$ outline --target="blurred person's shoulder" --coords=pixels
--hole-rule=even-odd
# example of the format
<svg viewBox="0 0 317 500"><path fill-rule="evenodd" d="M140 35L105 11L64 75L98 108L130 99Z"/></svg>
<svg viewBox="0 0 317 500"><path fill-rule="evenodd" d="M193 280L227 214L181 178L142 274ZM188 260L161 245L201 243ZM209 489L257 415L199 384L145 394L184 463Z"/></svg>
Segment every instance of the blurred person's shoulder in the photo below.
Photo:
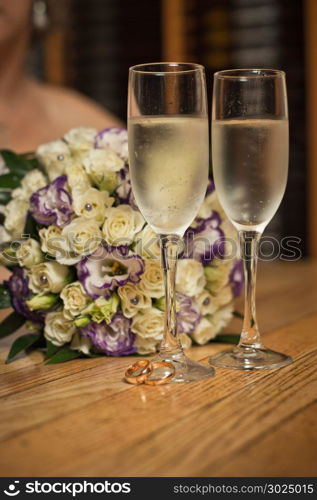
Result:
<svg viewBox="0 0 317 500"><path fill-rule="evenodd" d="M100 129L110 126L116 126L120 127L124 126L117 117L89 98L72 89L46 84L36 84L40 99L47 115L58 131L58 135L64 134L71 128L81 126L88 126Z"/></svg>
<svg viewBox="0 0 317 500"><path fill-rule="evenodd" d="M20 112L11 115L11 122L8 127L10 134L5 146L18 152L33 151L41 144L54 140L63 136L72 128L83 126L95 128L101 130L107 127L125 127L119 119L97 103L73 90L62 87L39 83L32 79L28 78L24 87L23 97L20 106Z"/></svg>

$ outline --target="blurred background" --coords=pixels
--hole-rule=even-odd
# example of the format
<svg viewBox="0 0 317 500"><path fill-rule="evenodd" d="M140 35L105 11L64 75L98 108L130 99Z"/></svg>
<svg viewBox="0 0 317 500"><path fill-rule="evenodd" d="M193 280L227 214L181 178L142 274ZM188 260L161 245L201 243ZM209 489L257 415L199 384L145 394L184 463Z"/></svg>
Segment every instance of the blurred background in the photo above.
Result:
<svg viewBox="0 0 317 500"><path fill-rule="evenodd" d="M29 51L28 64L30 72L43 81L73 88L99 102L126 122L126 106L128 67L138 63L165 60L201 62L206 67L210 103L212 76L213 72L226 68L266 67L283 69L287 75L290 121L290 170L287 190L282 206L268 229L268 234L276 237L293 236L297 238L302 255L317 255L317 141L314 136L317 129L317 99L315 93L317 86L317 0L133 0L35 0L35 7L44 28L41 33L36 35Z"/></svg>

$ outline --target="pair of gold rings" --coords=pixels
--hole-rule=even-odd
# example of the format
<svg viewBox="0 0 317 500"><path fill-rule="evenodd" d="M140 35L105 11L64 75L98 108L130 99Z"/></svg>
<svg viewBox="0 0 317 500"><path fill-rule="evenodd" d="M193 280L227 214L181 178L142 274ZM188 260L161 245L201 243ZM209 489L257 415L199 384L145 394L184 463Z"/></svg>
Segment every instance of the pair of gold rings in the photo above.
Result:
<svg viewBox="0 0 317 500"><path fill-rule="evenodd" d="M174 378L175 374L175 368L172 363L167 362L163 361L159 361L151 362L147 360L140 360L135 363L129 367L126 371L125 375L125 379L128 383L136 385L144 384L153 386L165 384L169 382ZM166 372L161 378L149 378L154 372L162 367L168 370Z"/></svg>

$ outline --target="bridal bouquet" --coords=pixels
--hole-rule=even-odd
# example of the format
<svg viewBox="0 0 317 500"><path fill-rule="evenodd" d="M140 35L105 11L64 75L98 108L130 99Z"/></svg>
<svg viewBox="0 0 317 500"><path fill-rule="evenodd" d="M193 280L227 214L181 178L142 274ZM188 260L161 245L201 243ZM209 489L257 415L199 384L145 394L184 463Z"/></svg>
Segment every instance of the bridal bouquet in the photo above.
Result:
<svg viewBox="0 0 317 500"><path fill-rule="evenodd" d="M142 355L155 353L163 335L164 291L157 237L138 210L131 189L128 164L127 131L115 128L106 129L99 133L91 128L71 129L62 139L39 146L34 155L19 155L7 150L1 151L0 182L0 238L1 244L0 263L10 269L12 276L0 286L0 308L13 307L14 311L0 324L0 338L10 334L23 325L26 332L14 341L8 357L8 362L21 351L30 347L45 349L47 362L55 363L78 357L89 357L101 355L120 356L136 353ZM179 261L176 286L178 323L182 344L186 347L193 343L204 344L215 338L228 323L233 315L233 299L240 293L243 279L240 260L228 255L227 241L233 241L234 233L217 200L211 180L205 198L197 217L184 236L184 247Z"/></svg>

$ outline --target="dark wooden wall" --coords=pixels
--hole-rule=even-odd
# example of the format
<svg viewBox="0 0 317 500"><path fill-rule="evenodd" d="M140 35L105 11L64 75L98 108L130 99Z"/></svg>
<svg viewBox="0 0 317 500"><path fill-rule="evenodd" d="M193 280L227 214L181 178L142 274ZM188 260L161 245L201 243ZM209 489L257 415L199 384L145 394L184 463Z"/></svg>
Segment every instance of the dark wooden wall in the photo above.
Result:
<svg viewBox="0 0 317 500"><path fill-rule="evenodd" d="M196 61L205 65L207 69L208 92L211 100L212 72L225 68L242 67L272 67L284 69L287 74L290 122L290 161L289 180L282 206L268 228L269 234L276 236L295 236L301 239L301 250L304 255L308 253L308 243L310 239L310 253L317 256L317 195L316 150L317 140L314 135L317 113L310 110L314 105L317 85L316 72L317 63L316 58L316 0L133 0L72 0L63 33L55 27L55 42L52 33L45 61L47 78L73 87L95 99L118 115L125 121L128 71L129 66L138 63L159 60L179 60ZM60 70L64 60L64 77Z"/></svg>

